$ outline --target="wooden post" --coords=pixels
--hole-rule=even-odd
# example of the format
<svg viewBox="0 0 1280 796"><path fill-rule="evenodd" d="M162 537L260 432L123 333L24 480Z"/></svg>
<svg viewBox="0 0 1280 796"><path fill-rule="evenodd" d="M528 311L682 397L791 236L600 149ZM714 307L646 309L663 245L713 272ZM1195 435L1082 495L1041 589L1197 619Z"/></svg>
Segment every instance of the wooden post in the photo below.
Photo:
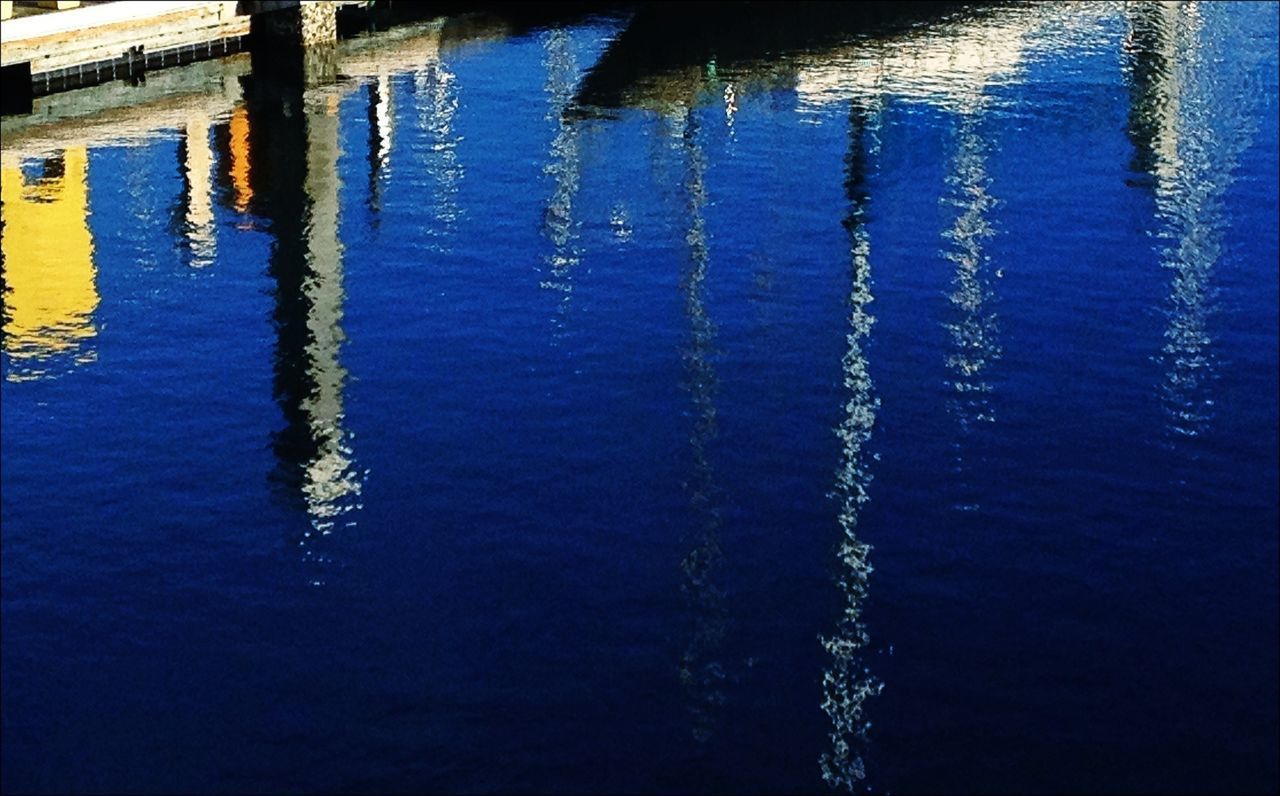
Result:
<svg viewBox="0 0 1280 796"><path fill-rule="evenodd" d="M0 0L0 20L6 20L11 18L13 13L13 0Z"/></svg>
<svg viewBox="0 0 1280 796"><path fill-rule="evenodd" d="M252 15L253 36L269 47L304 48L319 44L330 44L337 41L336 4L329 2L260 2L249 5L248 10Z"/></svg>
<svg viewBox="0 0 1280 796"><path fill-rule="evenodd" d="M308 87L330 82L336 78L336 4L327 2L273 3L259 2L249 8L252 14L250 50L255 74L269 76L277 83L293 83Z"/></svg>

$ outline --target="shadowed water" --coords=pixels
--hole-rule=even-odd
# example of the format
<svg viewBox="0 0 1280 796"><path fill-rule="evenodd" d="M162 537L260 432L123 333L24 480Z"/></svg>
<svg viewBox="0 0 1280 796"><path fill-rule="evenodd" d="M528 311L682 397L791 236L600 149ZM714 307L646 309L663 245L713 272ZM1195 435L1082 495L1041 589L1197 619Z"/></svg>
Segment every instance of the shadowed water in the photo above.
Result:
<svg viewBox="0 0 1280 796"><path fill-rule="evenodd" d="M1273 3L1095 3L963 7L960 3L644 7L560 18L529 10L435 18L353 38L279 71L239 56L37 100L33 115L4 118L0 194L3 767L5 792L1261 792L1277 790L1280 277L1277 273L1277 6Z"/></svg>

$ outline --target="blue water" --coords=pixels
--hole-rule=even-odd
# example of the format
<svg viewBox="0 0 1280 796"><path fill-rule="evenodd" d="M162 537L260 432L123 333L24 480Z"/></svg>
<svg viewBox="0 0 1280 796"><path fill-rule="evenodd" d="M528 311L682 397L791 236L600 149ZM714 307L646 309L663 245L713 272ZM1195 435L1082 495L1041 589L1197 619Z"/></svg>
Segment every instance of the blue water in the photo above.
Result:
<svg viewBox="0 0 1280 796"><path fill-rule="evenodd" d="M487 18L436 20L348 41L303 86L246 69L245 58L169 72L182 88L113 115L58 119L55 96L5 128L3 417L3 789L7 792L1276 791L1277 769L1280 280L1277 275L1277 4L1203 3L1013 6L868 33L853 20L605 15L532 28Z"/></svg>

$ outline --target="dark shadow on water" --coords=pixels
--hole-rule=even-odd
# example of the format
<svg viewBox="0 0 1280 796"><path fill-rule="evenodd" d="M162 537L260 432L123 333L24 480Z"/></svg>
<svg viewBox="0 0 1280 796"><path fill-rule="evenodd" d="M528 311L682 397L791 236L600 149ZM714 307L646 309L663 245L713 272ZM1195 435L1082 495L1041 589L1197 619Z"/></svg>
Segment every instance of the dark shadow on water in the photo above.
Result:
<svg viewBox="0 0 1280 796"><path fill-rule="evenodd" d="M788 71L791 57L842 45L856 38L892 34L970 10L972 4L951 2L785 3L765 2L640 3L625 30L614 39L579 85L572 112L582 115L608 115L608 110L663 101L691 100L688 74L706 69L735 70L768 80L774 71Z"/></svg>

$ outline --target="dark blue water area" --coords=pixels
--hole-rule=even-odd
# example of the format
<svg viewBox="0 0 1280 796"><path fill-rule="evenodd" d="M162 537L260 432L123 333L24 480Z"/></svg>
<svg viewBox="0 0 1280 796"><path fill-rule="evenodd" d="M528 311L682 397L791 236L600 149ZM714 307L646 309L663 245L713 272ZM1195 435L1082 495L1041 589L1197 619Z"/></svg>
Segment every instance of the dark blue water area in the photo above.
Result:
<svg viewBox="0 0 1280 796"><path fill-rule="evenodd" d="M676 57L644 37L645 17L606 17L533 28L437 20L340 44L335 77L296 87L237 73L219 87L227 105L186 122L120 123L117 137L67 121L5 133L2 468L3 788L6 792L1256 792L1277 790L1280 464L1280 282L1276 4L1016 6L833 43L800 22L762 21L793 42L752 52L706 31Z"/></svg>

